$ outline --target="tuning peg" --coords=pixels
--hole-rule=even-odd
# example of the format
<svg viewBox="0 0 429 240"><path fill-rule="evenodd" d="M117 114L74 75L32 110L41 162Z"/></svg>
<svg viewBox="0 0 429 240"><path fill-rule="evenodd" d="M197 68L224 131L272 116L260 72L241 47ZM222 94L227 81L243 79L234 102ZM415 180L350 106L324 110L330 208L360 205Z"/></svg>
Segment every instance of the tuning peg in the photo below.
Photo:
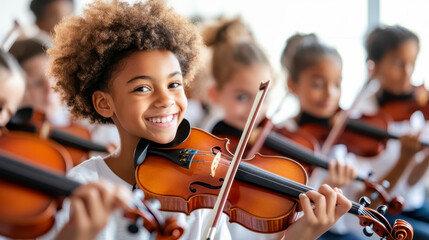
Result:
<svg viewBox="0 0 429 240"><path fill-rule="evenodd" d="M368 178L372 178L374 173L372 172L374 171L369 171L368 174Z"/></svg>
<svg viewBox="0 0 429 240"><path fill-rule="evenodd" d="M371 203L371 201L368 197L364 196L360 198L359 203L365 207L369 206Z"/></svg>
<svg viewBox="0 0 429 240"><path fill-rule="evenodd" d="M141 189L137 189L137 188L133 190L132 201L132 203L136 208L141 209L146 207L142 204L142 201L144 197L144 193ZM129 232L134 234L138 233L141 227L142 225L143 227L143 220L141 217L137 217L135 221L134 221L128 225L128 230Z"/></svg>
<svg viewBox="0 0 429 240"><path fill-rule="evenodd" d="M371 195L371 199L374 200L375 200L379 197L379 193L377 192L373 192Z"/></svg>
<svg viewBox="0 0 429 240"><path fill-rule="evenodd" d="M159 200L155 199L148 199L147 202L151 207L157 210L159 210L161 208L161 204Z"/></svg>
<svg viewBox="0 0 429 240"><path fill-rule="evenodd" d="M385 189L389 188L390 186L390 182L386 180L383 180L381 184Z"/></svg>
<svg viewBox="0 0 429 240"><path fill-rule="evenodd" d="M376 210L378 210L376 211L383 215L385 215L388 209L389 208L385 205L381 205L379 206L378 206Z"/></svg>
<svg viewBox="0 0 429 240"><path fill-rule="evenodd" d="M139 217L138 217L135 222L129 224L128 226L128 230L130 233L135 234L139 232L140 228L140 226L143 226L143 219Z"/></svg>
<svg viewBox="0 0 429 240"><path fill-rule="evenodd" d="M370 223L369 225L364 227L363 232L367 237L371 237L374 233L373 229L372 229L374 225L374 223Z"/></svg>

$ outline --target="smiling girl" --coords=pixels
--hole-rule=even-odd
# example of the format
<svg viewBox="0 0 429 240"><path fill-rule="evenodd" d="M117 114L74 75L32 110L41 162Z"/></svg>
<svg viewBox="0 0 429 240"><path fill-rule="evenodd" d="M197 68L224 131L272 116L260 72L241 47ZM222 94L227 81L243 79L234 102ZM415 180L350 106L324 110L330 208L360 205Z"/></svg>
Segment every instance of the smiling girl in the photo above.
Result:
<svg viewBox="0 0 429 240"><path fill-rule="evenodd" d="M192 24L169 8L161 1L138 2L133 4L116 1L97 1L85 10L83 16L69 18L57 27L54 42L56 46L48 51L52 59L51 74L57 81L56 88L75 116L88 119L98 123L112 123L117 126L120 137L120 147L112 154L104 158L98 157L91 158L71 170L67 176L85 183L104 178L131 190L136 185L134 161L134 152L137 144L141 138L162 144L171 142L175 137L178 128L183 119L187 106L187 102L183 86L191 81L198 66L199 49L202 43L196 30ZM258 239L265 238L314 239L325 231L342 215L350 209L350 202L339 193L328 187L322 187L319 192L310 191L300 197L305 216L290 226L286 233L282 232L275 235L259 236ZM104 221L92 221L87 216L94 212L97 207L94 202L88 201L63 206L56 229L61 231L59 236L71 239L84 239L80 237L103 239L145 239L149 237L149 233L142 231L135 236L126 231L127 222L121 214L115 212L110 218L105 217ZM162 213L166 216L174 216L185 229L182 239L201 239L210 211L206 209L193 211L188 217L182 213ZM232 239L225 216L220 222L216 239ZM104 205L111 206L111 197L105 198L104 194L90 193L90 197L96 195ZM84 227L79 218L86 219ZM309 200L314 202L314 211Z"/></svg>

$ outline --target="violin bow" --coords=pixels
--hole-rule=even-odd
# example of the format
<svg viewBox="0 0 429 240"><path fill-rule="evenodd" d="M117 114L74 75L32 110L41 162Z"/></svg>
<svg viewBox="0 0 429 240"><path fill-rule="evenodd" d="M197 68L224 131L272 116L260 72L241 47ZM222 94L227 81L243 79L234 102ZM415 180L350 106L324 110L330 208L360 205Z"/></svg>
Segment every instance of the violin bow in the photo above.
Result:
<svg viewBox="0 0 429 240"><path fill-rule="evenodd" d="M203 240L210 240L215 238L217 224L225 206L226 202L228 196L234 179L243 155L245 148L250 137L250 134L255 124L256 118L267 92L270 83L270 79L266 82L262 82L259 88L259 90L255 98L253 105L242 134L235 153L230 165L223 184L217 199L203 236Z"/></svg>
<svg viewBox="0 0 429 240"><path fill-rule="evenodd" d="M357 105L361 100L368 87L372 81L374 69L374 65L373 61L369 60L368 63L368 72L369 72L367 81L364 84L360 90L357 96L348 110L341 111L329 133L321 148L320 153L321 155L326 157L332 147L338 139L341 134L345 128L350 113L352 109L355 109Z"/></svg>
<svg viewBox="0 0 429 240"><path fill-rule="evenodd" d="M244 159L248 159L252 157L258 152L259 152L262 147L263 146L266 139L269 134L274 126L273 122L271 120L273 117L279 113L283 104L289 93L286 93L282 98L271 116L263 127L259 134L257 134L257 136L256 140L252 145L252 146L249 151L248 150Z"/></svg>
<svg viewBox="0 0 429 240"><path fill-rule="evenodd" d="M14 20L14 24L11 30L9 31L4 39L1 44L1 48L6 52L8 52L11 47L18 37L19 37L21 29L20 26L19 22L16 20Z"/></svg>

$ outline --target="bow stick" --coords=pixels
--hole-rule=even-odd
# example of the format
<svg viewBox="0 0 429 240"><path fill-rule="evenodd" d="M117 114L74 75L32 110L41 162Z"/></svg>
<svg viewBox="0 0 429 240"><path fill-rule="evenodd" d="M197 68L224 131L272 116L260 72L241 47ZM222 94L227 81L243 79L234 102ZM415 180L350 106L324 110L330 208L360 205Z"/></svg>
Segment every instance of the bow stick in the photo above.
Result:
<svg viewBox="0 0 429 240"><path fill-rule="evenodd" d="M230 165L223 184L209 220L202 240L206 239L209 240L214 239L216 232L216 227L222 212L225 206L226 202L228 196L234 179L237 171L252 130L255 124L256 118L267 92L270 81L269 79L267 82L262 82L259 88L259 90L255 98L250 114L248 118L242 135L239 142L235 153Z"/></svg>

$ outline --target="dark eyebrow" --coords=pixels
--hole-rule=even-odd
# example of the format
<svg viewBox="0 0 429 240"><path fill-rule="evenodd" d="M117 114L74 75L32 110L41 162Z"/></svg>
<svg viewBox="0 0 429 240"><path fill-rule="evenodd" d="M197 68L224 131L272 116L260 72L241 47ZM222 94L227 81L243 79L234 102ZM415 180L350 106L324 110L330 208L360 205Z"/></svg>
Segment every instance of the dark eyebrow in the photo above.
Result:
<svg viewBox="0 0 429 240"><path fill-rule="evenodd" d="M327 81L325 77L323 75L319 74L314 74L310 76L310 78L312 81L321 80L325 81L325 82Z"/></svg>
<svg viewBox="0 0 429 240"><path fill-rule="evenodd" d="M149 80L150 80L154 79L149 76L143 75L140 76L136 76L131 79L127 81L127 85L128 84L138 79ZM177 75L181 75L180 76L183 74L179 71L175 71L177 72L170 73L168 76L169 78L173 77Z"/></svg>
<svg viewBox="0 0 429 240"><path fill-rule="evenodd" d="M142 75L141 76L137 76L132 78L133 79L128 80L127 83L128 84L138 79L149 80L153 79L152 78L148 76Z"/></svg>
<svg viewBox="0 0 429 240"><path fill-rule="evenodd" d="M170 74L169 75L168 77L170 78L175 76L178 75L182 76L182 72L178 71L177 71L175 72L174 72Z"/></svg>
<svg viewBox="0 0 429 240"><path fill-rule="evenodd" d="M242 89L236 89L235 88L234 93L242 93L249 94L249 91Z"/></svg>

